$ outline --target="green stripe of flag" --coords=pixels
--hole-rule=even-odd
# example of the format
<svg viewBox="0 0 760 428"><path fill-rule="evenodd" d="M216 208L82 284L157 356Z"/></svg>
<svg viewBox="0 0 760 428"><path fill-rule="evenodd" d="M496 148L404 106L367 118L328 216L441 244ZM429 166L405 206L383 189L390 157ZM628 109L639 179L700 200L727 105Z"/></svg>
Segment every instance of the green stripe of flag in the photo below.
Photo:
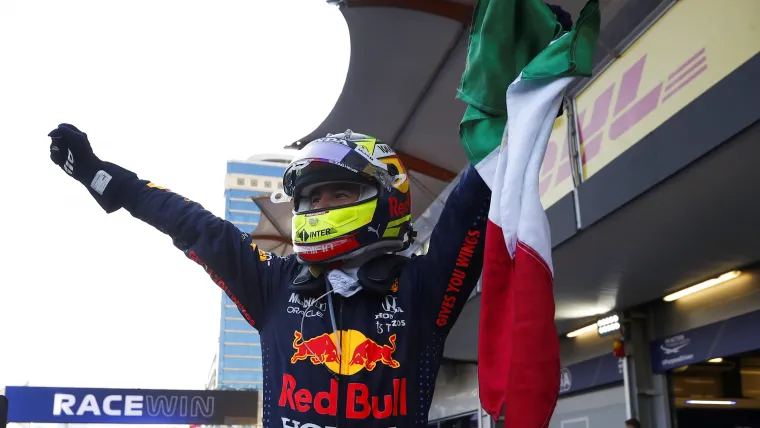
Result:
<svg viewBox="0 0 760 428"><path fill-rule="evenodd" d="M468 104L459 129L460 137L471 163L477 166L500 145L507 122L506 91L510 84L523 72L522 79L531 80L572 75L591 76L594 50L598 36L601 19L598 0L589 0L584 7L572 30L568 32L563 31L554 14L542 0L478 0L470 33L466 67L456 96Z"/></svg>

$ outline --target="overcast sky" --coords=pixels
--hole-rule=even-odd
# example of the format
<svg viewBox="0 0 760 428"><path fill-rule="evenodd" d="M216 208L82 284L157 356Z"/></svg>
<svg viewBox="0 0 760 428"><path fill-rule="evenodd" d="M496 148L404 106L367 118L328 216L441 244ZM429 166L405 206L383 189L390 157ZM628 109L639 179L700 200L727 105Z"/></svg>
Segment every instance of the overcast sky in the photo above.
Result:
<svg viewBox="0 0 760 428"><path fill-rule="evenodd" d="M0 181L2 188L0 250L0 388L9 385L203 389L218 343L220 292L199 266L173 247L169 238L121 211L107 216L83 188L50 161L48 132L62 122L72 123L88 134L97 155L199 202L218 215L223 215L225 160L242 158L293 142L316 128L331 111L344 84L350 53L348 29L339 11L320 0L88 0L0 0L0 139L2 146Z"/></svg>

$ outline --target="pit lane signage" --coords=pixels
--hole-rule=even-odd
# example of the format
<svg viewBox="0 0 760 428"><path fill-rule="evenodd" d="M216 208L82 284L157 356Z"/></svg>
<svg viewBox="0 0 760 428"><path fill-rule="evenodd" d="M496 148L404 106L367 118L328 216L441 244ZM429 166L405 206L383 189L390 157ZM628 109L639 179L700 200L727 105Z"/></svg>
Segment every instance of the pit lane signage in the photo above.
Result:
<svg viewBox="0 0 760 428"><path fill-rule="evenodd" d="M574 364L563 367L560 372L560 388L559 392L561 396L566 394L575 393L589 389L616 383L623 381L623 375L621 361L610 353Z"/></svg>
<svg viewBox="0 0 760 428"><path fill-rule="evenodd" d="M729 356L760 348L760 334L749 333L760 331L760 311L753 312L668 336L650 343L652 371L656 373L661 373L682 366L704 362L712 358Z"/></svg>
<svg viewBox="0 0 760 428"><path fill-rule="evenodd" d="M79 388L25 387L8 387L5 392L9 402L8 415L8 422L130 424L157 424L252 425L258 422L258 404L259 396L257 391L152 390L138 389L101 389Z"/></svg>

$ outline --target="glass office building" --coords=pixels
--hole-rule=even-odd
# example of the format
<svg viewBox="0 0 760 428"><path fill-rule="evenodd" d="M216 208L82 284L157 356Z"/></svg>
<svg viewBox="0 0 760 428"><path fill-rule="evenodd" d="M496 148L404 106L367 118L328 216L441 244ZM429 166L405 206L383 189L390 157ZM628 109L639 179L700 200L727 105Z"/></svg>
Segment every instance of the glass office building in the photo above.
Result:
<svg viewBox="0 0 760 428"><path fill-rule="evenodd" d="M220 291L222 296L221 303L219 349L209 376L208 389L262 389L263 385L260 339L258 333L244 319L234 304L225 293ZM290 160L286 155L258 155L243 161L228 161L225 183L225 218L237 226L241 231L251 233L259 223L260 212L252 197L269 194L282 188L281 178Z"/></svg>

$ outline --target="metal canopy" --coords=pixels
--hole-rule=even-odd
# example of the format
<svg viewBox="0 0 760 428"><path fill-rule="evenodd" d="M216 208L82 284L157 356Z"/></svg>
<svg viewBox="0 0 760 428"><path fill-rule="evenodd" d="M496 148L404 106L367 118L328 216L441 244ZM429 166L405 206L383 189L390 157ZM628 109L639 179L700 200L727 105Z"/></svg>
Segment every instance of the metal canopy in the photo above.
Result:
<svg viewBox="0 0 760 428"><path fill-rule="evenodd" d="M276 203L272 202L269 195L251 198L259 208L261 213L259 223L251 235L253 241L264 250L272 252L279 256L284 257L293 253L293 249L291 236L292 224L292 204L288 203Z"/></svg>
<svg viewBox="0 0 760 428"><path fill-rule="evenodd" d="M719 146L715 151L554 249L555 291L557 325L560 335L594 322L596 317L581 317L582 312L597 305L611 305L610 309L628 308L663 297L668 294L731 270L754 264L760 257L760 198L756 197L760 175L756 161L760 156L760 122L734 139ZM480 295L469 302L449 336L444 354L448 358L469 361L477 360L477 338Z"/></svg>
<svg viewBox="0 0 760 428"><path fill-rule="evenodd" d="M351 46L349 70L342 93L330 115L316 130L292 145L299 148L315 138L349 129L377 137L394 147L411 173L413 199L412 212L415 218L424 212L443 189L468 162L458 137L458 126L466 106L454 97L466 62L468 31L472 17L475 0L328 0L343 5L342 12L348 24ZM673 0L600 0L602 12L602 31L595 61L597 68L605 67L628 44L627 39L644 22ZM576 17L586 0L553 0Z"/></svg>

